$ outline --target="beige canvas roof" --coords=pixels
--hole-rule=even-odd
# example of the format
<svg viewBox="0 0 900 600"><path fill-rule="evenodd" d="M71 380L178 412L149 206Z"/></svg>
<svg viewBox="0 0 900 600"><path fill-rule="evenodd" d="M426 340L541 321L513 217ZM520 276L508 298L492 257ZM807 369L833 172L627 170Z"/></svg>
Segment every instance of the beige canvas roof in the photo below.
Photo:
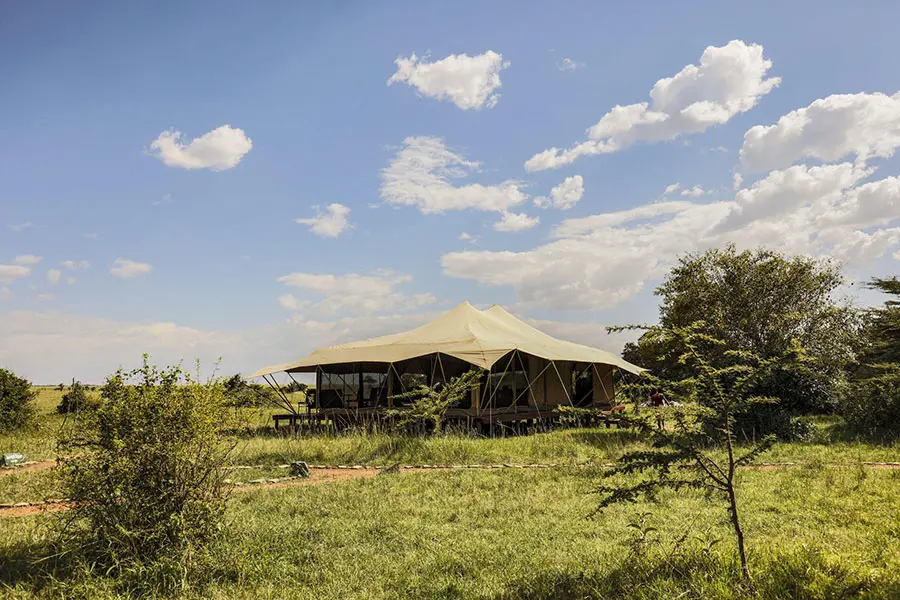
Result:
<svg viewBox="0 0 900 600"><path fill-rule="evenodd" d="M638 373L644 370L609 352L579 344L556 339L538 330L513 316L496 304L483 312L465 302L435 320L410 331L323 348L296 362L262 368L250 377L255 377L280 372L313 372L317 366L361 362L392 363L437 353L448 355L487 369L513 349L549 360L566 361L611 365L632 373Z"/></svg>

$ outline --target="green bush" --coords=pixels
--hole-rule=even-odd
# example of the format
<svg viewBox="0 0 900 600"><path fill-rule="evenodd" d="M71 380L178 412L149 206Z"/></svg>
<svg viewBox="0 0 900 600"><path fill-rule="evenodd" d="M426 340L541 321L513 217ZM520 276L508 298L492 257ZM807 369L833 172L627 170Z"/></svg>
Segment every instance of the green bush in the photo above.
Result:
<svg viewBox="0 0 900 600"><path fill-rule="evenodd" d="M881 374L853 382L843 402L842 412L849 425L858 432L866 436L887 439L895 439L900 437L900 366L892 365L883 367Z"/></svg>
<svg viewBox="0 0 900 600"><path fill-rule="evenodd" d="M101 568L120 577L127 586L189 585L196 575L203 572L209 544L215 540L223 522L227 487L224 481L226 460L233 446L225 435L231 411L225 410L225 392L220 382L198 383L176 366L160 370L148 364L145 357L144 366L130 373L118 372L105 382L96 410L86 411L61 438L60 471L65 491L75 504L71 514L67 516L61 544L93 568Z"/></svg>
<svg viewBox="0 0 900 600"><path fill-rule="evenodd" d="M86 388L80 382L76 381L72 385L69 391L63 395L56 411L60 414L76 413L84 409L94 406L86 394Z"/></svg>
<svg viewBox="0 0 900 600"><path fill-rule="evenodd" d="M0 368L0 433L3 433L23 428L31 423L35 412L33 401L36 395L29 380L16 376L12 371Z"/></svg>

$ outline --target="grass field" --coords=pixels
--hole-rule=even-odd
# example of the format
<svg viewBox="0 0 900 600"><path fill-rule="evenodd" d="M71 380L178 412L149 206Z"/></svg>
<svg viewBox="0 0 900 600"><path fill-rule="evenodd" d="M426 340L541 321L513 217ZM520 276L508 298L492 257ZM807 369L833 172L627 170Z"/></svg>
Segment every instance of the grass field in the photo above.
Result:
<svg viewBox="0 0 900 600"><path fill-rule="evenodd" d="M555 463L552 469L446 470L395 474L309 486L260 489L235 494L229 502L228 523L205 584L182 594L186 597L243 598L744 598L725 509L699 493L666 494L655 504L619 505L589 519L598 499L590 493L602 465L638 443L628 431L578 429L494 440L457 437L422 439L360 434L296 439L249 434L237 445L234 463L264 467L234 475L247 478L275 472L274 465L300 458L314 464L414 464ZM745 530L760 598L900 598L900 471L865 467L864 461L900 462L898 448L842 441L838 420L819 420L817 439L805 444L779 444L763 461L800 463L793 468L741 471L739 482ZM66 597L103 598L127 595L119 582L100 574L62 568L44 560L58 514L0 519L0 598ZM41 428L25 435L0 437L0 452L18 443L34 458L53 458L53 435L63 420L52 413L60 393L41 390ZM57 492L53 470L0 476L0 502L38 501Z"/></svg>

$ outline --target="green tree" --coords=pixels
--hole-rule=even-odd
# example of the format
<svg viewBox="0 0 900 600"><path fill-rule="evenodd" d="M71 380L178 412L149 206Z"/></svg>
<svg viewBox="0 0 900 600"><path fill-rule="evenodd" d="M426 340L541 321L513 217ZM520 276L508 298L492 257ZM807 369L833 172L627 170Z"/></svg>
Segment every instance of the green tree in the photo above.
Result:
<svg viewBox="0 0 900 600"><path fill-rule="evenodd" d="M398 426L402 428L419 425L426 428L430 426L435 434L440 433L448 410L460 402L473 387L478 385L485 372L473 369L445 383L439 383L432 387L425 385L420 385L411 391L393 396L396 399L413 399L411 405L402 409L393 410L388 413L397 419Z"/></svg>
<svg viewBox="0 0 900 600"><path fill-rule="evenodd" d="M860 359L863 364L900 364L900 281L896 276L889 279L885 278L873 278L869 283L869 287L890 295L882 307L872 308L865 312L865 325L863 331L866 344Z"/></svg>
<svg viewBox="0 0 900 600"><path fill-rule="evenodd" d="M774 370L760 385L759 395L780 397L780 409L793 413L826 411L835 409L847 365L853 360L860 322L850 303L837 300L835 294L843 281L839 265L828 260L799 256L791 257L769 250L761 249L738 252L734 246L683 256L655 292L661 299L658 326L672 330L703 321L705 334L723 342L725 349L750 352L764 359L780 356L798 342L809 358L803 364ZM678 342L645 337L625 348L625 359L652 370L662 378L676 380L695 376L692 366L679 362L681 348L664 346Z"/></svg>
<svg viewBox="0 0 900 600"><path fill-rule="evenodd" d="M61 397L61 401L57 407L58 414L76 413L92 405L91 404L86 393L86 388L78 381L73 381L70 390Z"/></svg>
<svg viewBox="0 0 900 600"><path fill-rule="evenodd" d="M32 422L35 412L33 401L36 396L29 381L18 376L10 370L0 369L0 434L26 427Z"/></svg>
<svg viewBox="0 0 900 600"><path fill-rule="evenodd" d="M224 483L226 460L234 444L226 437L231 425L221 382L198 383L178 367L159 369L148 364L146 356L142 367L131 372L118 372L105 382L97 408L81 414L62 435L60 442L60 470L66 495L73 500L73 508L65 518L63 543L90 564L121 576L137 578L129 583L142 586L159 576L162 581L188 582L222 525L228 486Z"/></svg>
<svg viewBox="0 0 900 600"><path fill-rule="evenodd" d="M890 296L883 306L865 311L864 341L859 363L854 371L854 378L845 397L842 408L843 415L856 431L868 436L889 440L900 437L900 279L874 278L868 285Z"/></svg>
<svg viewBox="0 0 900 600"><path fill-rule="evenodd" d="M652 328L644 335L650 342L683 348L676 362L693 373L692 377L680 380L678 387L669 386L668 391L684 404L650 411L627 421L649 441L649 448L625 453L615 467L603 474L604 482L596 490L602 497L597 511L621 502L634 502L644 498L654 498L661 489L698 489L722 500L727 507L741 564L742 575L748 586L752 584L739 508L736 476L738 467L749 463L770 448L775 438L768 435L741 452L736 443L735 427L740 417L760 406L772 403L775 399L757 396L754 392L775 368L799 358L797 346L788 348L785 355L776 359L763 359L750 352L729 350L726 342L704 333L704 324L699 322L687 328ZM659 427L658 412L666 412L667 427ZM641 390L647 384L639 380L631 385Z"/></svg>

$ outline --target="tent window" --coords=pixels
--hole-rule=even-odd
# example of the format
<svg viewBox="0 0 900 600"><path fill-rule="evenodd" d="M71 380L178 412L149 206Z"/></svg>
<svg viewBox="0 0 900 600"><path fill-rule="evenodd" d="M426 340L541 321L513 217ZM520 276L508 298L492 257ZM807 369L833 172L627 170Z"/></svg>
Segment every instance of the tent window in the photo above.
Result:
<svg viewBox="0 0 900 600"><path fill-rule="evenodd" d="M362 391L361 406L368 407L387 406L387 391L386 387L387 381L387 374L383 373L362 373Z"/></svg>
<svg viewBox="0 0 900 600"><path fill-rule="evenodd" d="M359 381L357 373L330 373L322 371L318 393L318 400L320 408L356 408L358 400Z"/></svg>
<svg viewBox="0 0 900 600"><path fill-rule="evenodd" d="M514 360L511 364L504 360L500 360L494 367L491 374L488 386L488 394L493 397L492 404L493 408L508 408L514 406L528 406L528 384L527 373L523 370L512 370L519 365L519 361ZM508 368L504 372L504 366Z"/></svg>
<svg viewBox="0 0 900 600"><path fill-rule="evenodd" d="M576 369L573 370L574 386L574 391L573 402L575 406L588 406L593 403L593 375L591 365L588 364L586 368L580 371Z"/></svg>

